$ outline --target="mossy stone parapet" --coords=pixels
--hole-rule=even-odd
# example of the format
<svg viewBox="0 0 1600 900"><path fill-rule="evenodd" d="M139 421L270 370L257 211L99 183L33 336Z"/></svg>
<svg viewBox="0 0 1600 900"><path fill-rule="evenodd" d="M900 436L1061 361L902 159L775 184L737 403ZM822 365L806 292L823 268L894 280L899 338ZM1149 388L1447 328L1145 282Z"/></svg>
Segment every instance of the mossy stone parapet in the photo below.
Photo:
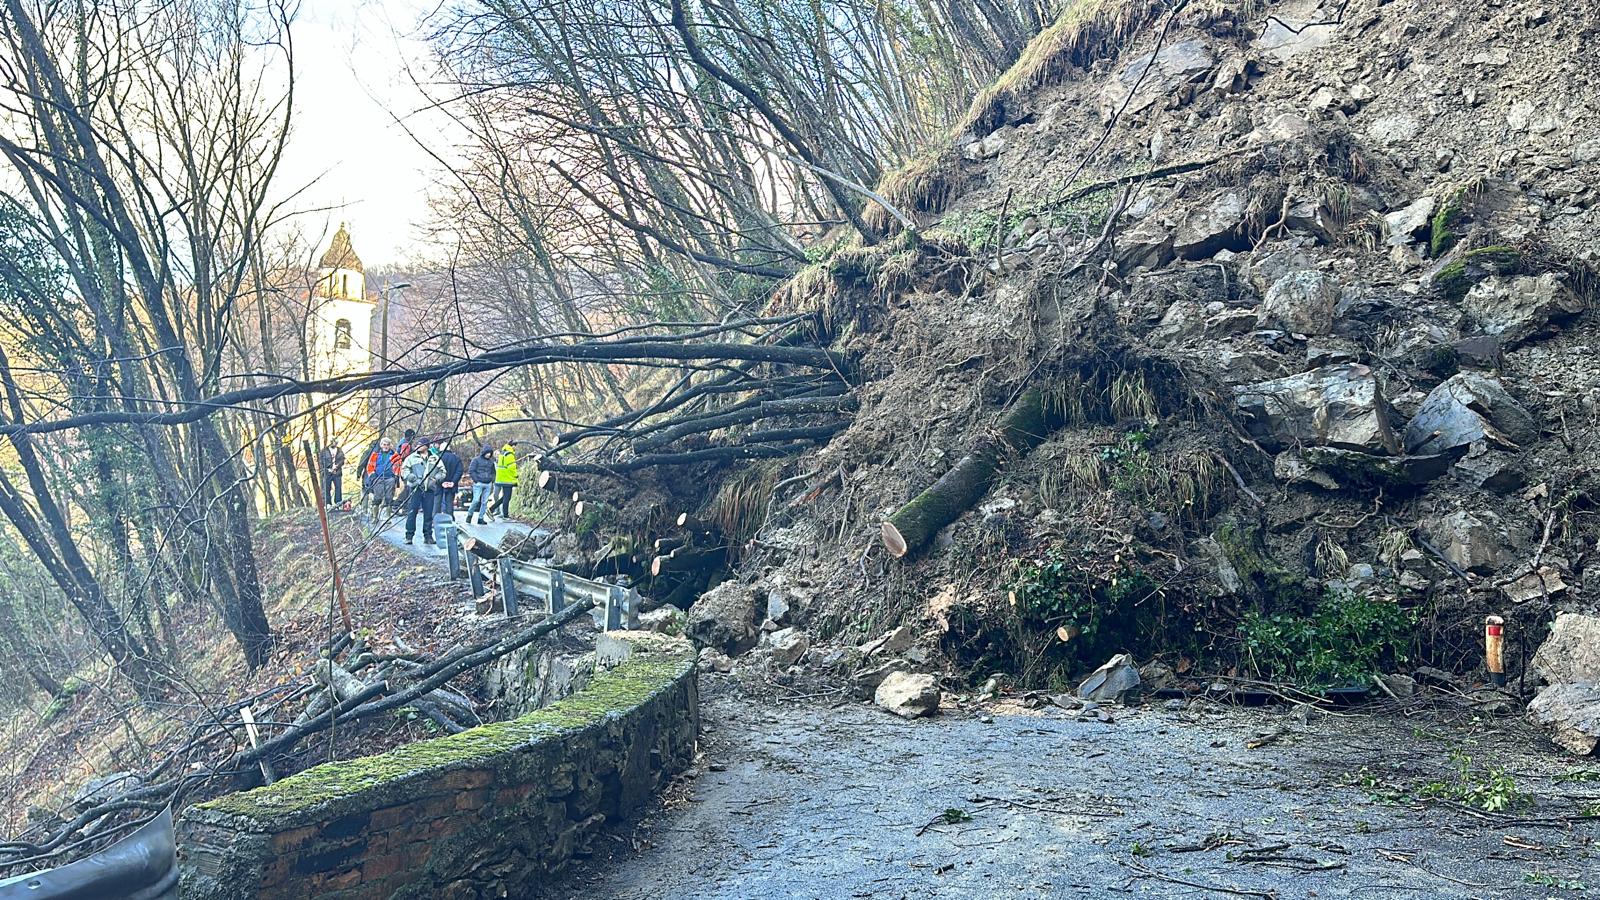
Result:
<svg viewBox="0 0 1600 900"><path fill-rule="evenodd" d="M178 826L184 898L340 898L512 896L562 866L595 828L633 813L665 780L690 764L699 731L693 648L681 639L663 641L655 634L615 633L606 638L629 648L614 666L597 671L586 688L551 706L511 720L401 747L375 756L320 765L266 787L223 797L186 810Z"/></svg>

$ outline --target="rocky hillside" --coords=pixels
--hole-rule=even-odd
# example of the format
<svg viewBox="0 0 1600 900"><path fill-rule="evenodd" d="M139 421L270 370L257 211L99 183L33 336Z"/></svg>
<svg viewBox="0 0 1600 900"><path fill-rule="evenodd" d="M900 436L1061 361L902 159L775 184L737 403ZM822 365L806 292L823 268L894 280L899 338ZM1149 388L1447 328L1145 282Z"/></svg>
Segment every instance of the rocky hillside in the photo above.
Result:
<svg viewBox="0 0 1600 900"><path fill-rule="evenodd" d="M940 657L978 681L997 671L1027 685L1063 681L1123 649L1178 669L1268 676L1328 687L1377 667L1481 671L1483 616L1505 616L1513 680L1557 610L1582 606L1597 582L1593 429L1600 395L1593 299L1600 95L1591 85L1600 4L1349 2L1151 2L1082 0L975 104L959 136L879 186L916 227L877 247L841 246L774 296L773 309L819 309L827 336L862 362L854 423L814 454L722 473L757 485L761 522L738 547L737 576L694 605L690 629L730 654L757 645L759 629L799 623L813 663L855 665L855 644L903 623L914 625L913 659ZM882 523L976 456L998 463L972 507L898 558ZM673 503L694 505L712 496L701 483L678 485ZM789 662L800 632L783 634L779 663ZM1037 406L1030 428L1013 428L1019 408Z"/></svg>

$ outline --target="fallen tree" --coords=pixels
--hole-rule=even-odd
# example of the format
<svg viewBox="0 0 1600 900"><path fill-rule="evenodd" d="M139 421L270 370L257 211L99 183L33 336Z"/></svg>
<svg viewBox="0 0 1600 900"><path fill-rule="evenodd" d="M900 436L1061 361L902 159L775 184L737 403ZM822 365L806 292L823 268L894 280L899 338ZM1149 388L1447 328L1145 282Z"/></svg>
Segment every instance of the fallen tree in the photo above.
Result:
<svg viewBox="0 0 1600 900"><path fill-rule="evenodd" d="M1009 454L1023 455L1035 448L1052 432L1064 424L1063 417L1040 388L1029 388L1023 392L1001 418L995 433L984 438L932 485L881 524L882 541L892 556L900 558L914 552L927 543L937 531L952 522L975 504L989 490L1002 463Z"/></svg>

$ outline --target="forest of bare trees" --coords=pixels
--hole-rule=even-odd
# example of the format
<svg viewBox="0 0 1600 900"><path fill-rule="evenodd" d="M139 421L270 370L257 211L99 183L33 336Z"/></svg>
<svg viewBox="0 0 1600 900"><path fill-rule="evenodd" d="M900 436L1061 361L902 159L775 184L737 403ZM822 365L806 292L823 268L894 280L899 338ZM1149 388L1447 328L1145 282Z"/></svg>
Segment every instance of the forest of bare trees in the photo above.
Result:
<svg viewBox="0 0 1600 900"><path fill-rule="evenodd" d="M884 203L872 186L948 132L977 88L1004 70L1063 4L1054 0L601 0L477 0L447 3L420 25L438 66L419 86L468 136L433 197L433 254L379 274L378 282L413 284L395 313L395 348L366 375L315 384L305 332L316 240L306 218L329 218L278 172L295 125L296 84L293 5L178 0L147 8L138 4L4 0L0 53L0 313L7 326L0 348L0 572L0 666L5 695L61 694L63 681L97 659L110 659L130 690L147 700L191 690L172 625L177 619L215 619L251 668L267 660L274 638L263 606L256 517L310 502L298 435L325 439L315 398L365 392L376 407L439 431L517 423L554 445L559 435L597 421L626 425L691 406L702 415L759 400L731 361L837 368L842 361L778 340L794 319L762 317L773 286L840 242L885 240ZM838 393L798 375L774 397Z"/></svg>

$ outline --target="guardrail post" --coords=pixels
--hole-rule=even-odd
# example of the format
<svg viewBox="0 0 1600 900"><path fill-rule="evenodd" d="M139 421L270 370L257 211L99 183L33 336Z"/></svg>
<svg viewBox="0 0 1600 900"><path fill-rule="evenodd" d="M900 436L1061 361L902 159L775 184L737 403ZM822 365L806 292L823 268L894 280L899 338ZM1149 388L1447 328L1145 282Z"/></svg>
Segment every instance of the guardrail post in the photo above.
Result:
<svg viewBox="0 0 1600 900"><path fill-rule="evenodd" d="M472 594L475 600L482 598L486 592L486 587L481 566L475 558L467 563L467 573Z"/></svg>
<svg viewBox="0 0 1600 900"><path fill-rule="evenodd" d="M452 582L459 580L461 575L460 565L461 561L458 530L453 520L446 527L445 543L447 554L447 562Z"/></svg>
<svg viewBox="0 0 1600 900"><path fill-rule="evenodd" d="M515 582L514 567L511 560L507 558L503 558L498 561L500 580L505 611L508 618L514 618L518 614L517 591Z"/></svg>
<svg viewBox="0 0 1600 900"><path fill-rule="evenodd" d="M620 586L613 585L609 588L604 611L604 630L620 630L623 626L624 606L626 602L626 590Z"/></svg>
<svg viewBox="0 0 1600 900"><path fill-rule="evenodd" d="M557 569L550 569L550 592L548 604L548 612L552 615L560 611L567 605L565 599L565 587L564 572Z"/></svg>
<svg viewBox="0 0 1600 900"><path fill-rule="evenodd" d="M639 610L641 597L636 589L629 588L626 601L625 627L628 630L638 630Z"/></svg>

